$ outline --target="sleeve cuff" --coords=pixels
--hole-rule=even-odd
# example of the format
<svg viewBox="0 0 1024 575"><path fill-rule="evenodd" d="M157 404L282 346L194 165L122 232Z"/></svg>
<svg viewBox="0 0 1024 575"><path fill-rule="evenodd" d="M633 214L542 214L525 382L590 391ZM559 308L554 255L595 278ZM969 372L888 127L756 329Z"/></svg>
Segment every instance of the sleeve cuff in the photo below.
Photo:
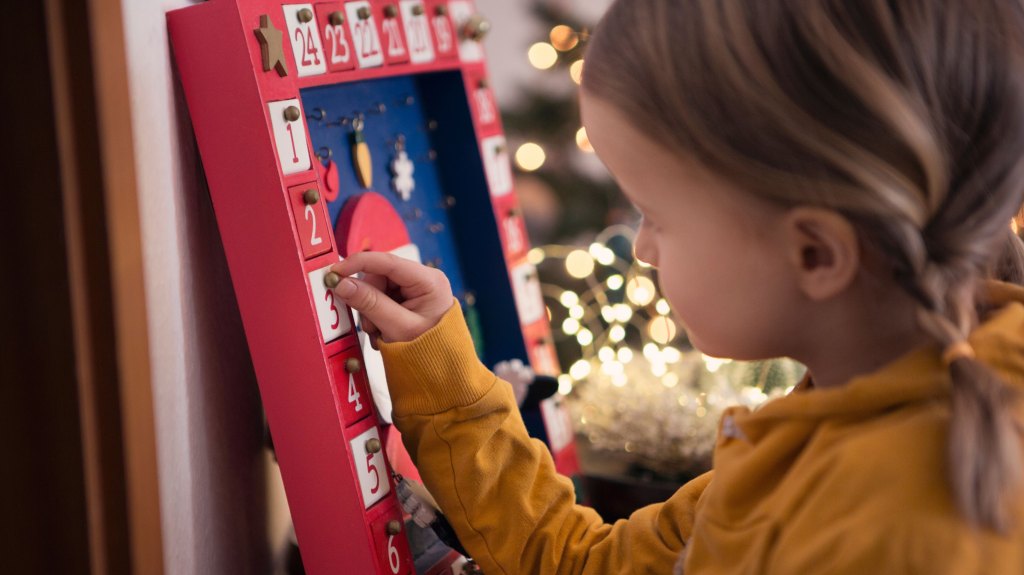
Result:
<svg viewBox="0 0 1024 575"><path fill-rule="evenodd" d="M477 358L472 340L458 301L453 299L453 305L438 324L411 342L380 343L380 350L384 360L390 394L396 415L431 415L475 403L493 387L496 377Z"/></svg>

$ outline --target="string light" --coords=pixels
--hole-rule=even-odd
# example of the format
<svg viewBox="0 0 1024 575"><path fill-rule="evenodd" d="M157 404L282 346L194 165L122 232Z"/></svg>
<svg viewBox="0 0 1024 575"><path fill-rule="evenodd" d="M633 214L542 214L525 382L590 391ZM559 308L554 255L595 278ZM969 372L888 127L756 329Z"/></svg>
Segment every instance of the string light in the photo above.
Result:
<svg viewBox="0 0 1024 575"><path fill-rule="evenodd" d="M570 317L579 320L583 318L585 314L585 311L583 307L578 305L574 305L569 308L569 313Z"/></svg>
<svg viewBox="0 0 1024 575"><path fill-rule="evenodd" d="M708 371L713 373L718 371L722 366L730 362L732 360L721 358L717 358L703 354L702 355L702 359Z"/></svg>
<svg viewBox="0 0 1024 575"><path fill-rule="evenodd" d="M664 299L659 299L655 306L657 313L664 315L668 315L672 312L669 303Z"/></svg>
<svg viewBox="0 0 1024 575"><path fill-rule="evenodd" d="M569 370L569 374L574 380L579 381L584 379L591 374L591 365L589 361L582 359L572 364Z"/></svg>
<svg viewBox="0 0 1024 575"><path fill-rule="evenodd" d="M598 353L598 357L601 362L604 363L614 360L616 357L616 353L612 348L605 346L600 349Z"/></svg>
<svg viewBox="0 0 1024 575"><path fill-rule="evenodd" d="M527 254L527 258L528 262L534 265L538 265L545 260L546 255L543 249L538 247L536 247L529 250Z"/></svg>
<svg viewBox="0 0 1024 575"><path fill-rule="evenodd" d="M579 149L587 153L593 153L594 149L587 134L585 127L580 127L576 134L576 143Z"/></svg>
<svg viewBox="0 0 1024 575"><path fill-rule="evenodd" d="M564 396L572 392L573 388L573 382L572 377L566 374L558 375L557 382L558 380L558 393Z"/></svg>
<svg viewBox="0 0 1024 575"><path fill-rule="evenodd" d="M612 342L616 343L620 342L624 340L626 335L626 329L621 325L616 324L611 326L609 330L609 338Z"/></svg>
<svg viewBox="0 0 1024 575"><path fill-rule="evenodd" d="M575 84L580 85L582 81L582 78L584 66L584 60L580 59L572 63L569 68L569 73L572 80Z"/></svg>
<svg viewBox="0 0 1024 575"><path fill-rule="evenodd" d="M622 275L618 274L613 274L606 279L606 284L609 289L614 291L619 289L625 284L624 279Z"/></svg>
<svg viewBox="0 0 1024 575"><path fill-rule="evenodd" d="M558 59L558 53L552 45L546 42L539 42L532 45L529 49L528 54L528 58L531 64L536 68L540 70L546 70L554 66Z"/></svg>
<svg viewBox="0 0 1024 575"><path fill-rule="evenodd" d="M546 154L541 146L532 142L528 142L521 145L517 150L515 156L516 164L523 170L529 172L535 171L542 167L546 160Z"/></svg>
<svg viewBox="0 0 1024 575"><path fill-rule="evenodd" d="M634 304L641 307L645 306L651 303L656 295L656 288L652 280L645 276L636 276L627 283L626 290L627 298Z"/></svg>
<svg viewBox="0 0 1024 575"><path fill-rule="evenodd" d="M626 364L630 363L633 359L634 355L633 350L627 347L623 347L618 350L617 355L618 360L622 363Z"/></svg>
<svg viewBox="0 0 1024 575"><path fill-rule="evenodd" d="M595 265L594 260L588 252L581 250L575 250L567 256L565 263L566 269L571 276L578 279L582 279L588 277L593 273Z"/></svg>
<svg viewBox="0 0 1024 575"><path fill-rule="evenodd" d="M594 337L592 332L588 329L583 328L576 335L578 343L582 346L588 346L593 343Z"/></svg>
<svg viewBox="0 0 1024 575"><path fill-rule="evenodd" d="M677 336L677 329L674 321L666 316L660 316L649 321L647 329L651 339L660 344L665 345L672 341Z"/></svg>
<svg viewBox="0 0 1024 575"><path fill-rule="evenodd" d="M576 335L581 328L581 326L578 320L570 317L565 319L562 324L562 328L563 332L567 335Z"/></svg>
<svg viewBox="0 0 1024 575"><path fill-rule="evenodd" d="M564 52L574 49L579 43L579 36L577 32L567 25L557 25L551 29L549 36L552 46L558 50Z"/></svg>
<svg viewBox="0 0 1024 575"><path fill-rule="evenodd" d="M578 305L579 301L579 296L574 292L566 290L562 292L559 298L560 303L565 307L568 308Z"/></svg>

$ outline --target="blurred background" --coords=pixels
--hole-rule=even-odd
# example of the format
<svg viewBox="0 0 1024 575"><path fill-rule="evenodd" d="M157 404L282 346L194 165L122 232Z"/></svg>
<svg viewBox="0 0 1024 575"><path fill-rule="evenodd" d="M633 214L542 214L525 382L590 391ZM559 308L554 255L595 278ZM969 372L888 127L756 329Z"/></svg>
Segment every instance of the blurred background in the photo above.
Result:
<svg viewBox="0 0 1024 575"><path fill-rule="evenodd" d="M9 573L297 573L288 512L277 466L267 445L258 391L192 130L170 55L164 14L201 0L47 0L15 3L5 9L3 102L6 110L5 225L0 227L3 320L0 325L0 433L7 441L6 468L2 476L0 554ZM790 388L802 376L802 367L788 360L746 363L708 357L693 349L657 287L656 271L631 257L638 219L594 154L579 120L577 94L589 35L609 0L477 0L478 8L495 24L485 43L491 77L514 159L517 188L561 365L557 396L571 411L581 457L583 497L610 521L669 495L682 483L707 469L720 410L735 403L754 407Z"/></svg>

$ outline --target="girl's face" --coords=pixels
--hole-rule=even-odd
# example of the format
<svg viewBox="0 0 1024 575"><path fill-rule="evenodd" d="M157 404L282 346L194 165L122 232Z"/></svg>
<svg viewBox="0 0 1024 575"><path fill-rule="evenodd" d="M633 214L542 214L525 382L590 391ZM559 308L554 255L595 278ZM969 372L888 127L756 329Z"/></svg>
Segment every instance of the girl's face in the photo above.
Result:
<svg viewBox="0 0 1024 575"><path fill-rule="evenodd" d="M602 99L583 92L582 113L590 141L623 190L644 217L635 242L636 257L656 267L661 290L684 325L693 344L707 355L740 359L755 359L785 355L786 326L794 325L792 316L798 305L798 289L789 271L781 235L774 233L785 211L739 190L642 134L617 108Z"/></svg>

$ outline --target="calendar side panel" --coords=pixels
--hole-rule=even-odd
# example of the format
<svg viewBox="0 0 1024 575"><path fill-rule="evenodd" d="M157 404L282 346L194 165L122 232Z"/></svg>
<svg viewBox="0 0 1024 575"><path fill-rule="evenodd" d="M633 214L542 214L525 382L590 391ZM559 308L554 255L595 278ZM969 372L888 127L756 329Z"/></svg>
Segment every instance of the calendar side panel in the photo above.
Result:
<svg viewBox="0 0 1024 575"><path fill-rule="evenodd" d="M297 243L286 191L278 168L264 101L257 84L250 53L252 29L239 17L235 3L221 0L168 13L168 24L177 67L188 104L266 413L273 436L289 503L307 571L313 574L335 573L339 565L351 566L352 572L373 573L372 542L362 521L363 509L354 479L307 285L301 249Z"/></svg>

